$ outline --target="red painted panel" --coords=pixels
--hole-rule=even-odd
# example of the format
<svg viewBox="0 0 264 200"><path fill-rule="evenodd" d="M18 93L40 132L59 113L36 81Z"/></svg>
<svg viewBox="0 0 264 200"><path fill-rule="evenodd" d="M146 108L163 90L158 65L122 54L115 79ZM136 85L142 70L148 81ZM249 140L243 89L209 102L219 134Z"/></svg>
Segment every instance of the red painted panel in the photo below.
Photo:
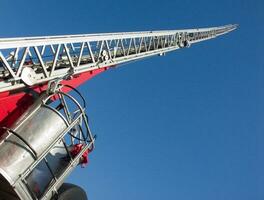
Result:
<svg viewBox="0 0 264 200"><path fill-rule="evenodd" d="M13 124L15 120L17 120L34 101L35 96L46 90L47 86L47 82L46 84L36 86L31 88L27 88L22 91L18 91L6 92L0 93L0 127L9 127ZM109 67L105 67L105 68L93 70L94 71L87 72L77 75L70 80L65 80L61 82L64 84L66 84L71 86L75 88L77 87L94 76L100 73L109 69ZM62 92L68 92L72 89L68 88L64 88Z"/></svg>

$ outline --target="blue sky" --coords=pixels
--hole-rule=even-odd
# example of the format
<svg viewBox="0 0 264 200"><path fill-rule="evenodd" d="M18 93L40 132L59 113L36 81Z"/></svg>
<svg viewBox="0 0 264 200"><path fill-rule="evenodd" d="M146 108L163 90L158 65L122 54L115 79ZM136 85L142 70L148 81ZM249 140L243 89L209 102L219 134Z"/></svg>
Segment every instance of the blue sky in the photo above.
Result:
<svg viewBox="0 0 264 200"><path fill-rule="evenodd" d="M0 0L1 29L0 37L27 36L148 30L173 29L214 26L235 23L240 25L238 30L220 38L195 45L188 49L181 50L168 54L164 57L155 57L111 70L94 78L80 88L88 102L91 128L98 135L97 148L90 157L90 163L86 169L78 168L67 181L83 186L87 192L90 199L97 200L168 199L191 200L195 199L208 200L262 200L264 196L264 159L263 155L264 147L263 125L264 109L264 81L263 40L264 1L256 0L189 1L168 0L158 1L143 0L125 1L87 1L83 0L67 1L36 1L30 0L20 1Z"/></svg>

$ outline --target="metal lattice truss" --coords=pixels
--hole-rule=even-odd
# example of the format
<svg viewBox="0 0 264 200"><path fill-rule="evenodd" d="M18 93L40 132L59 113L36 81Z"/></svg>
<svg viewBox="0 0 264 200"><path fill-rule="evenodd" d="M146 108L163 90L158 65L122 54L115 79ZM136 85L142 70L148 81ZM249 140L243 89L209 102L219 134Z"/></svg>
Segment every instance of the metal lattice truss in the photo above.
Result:
<svg viewBox="0 0 264 200"><path fill-rule="evenodd" d="M62 78L101 68L115 66L123 63L140 59L155 55L163 55L168 52L181 48L188 47L193 43L195 43L213 38L236 29L237 25L228 25L219 27L196 29L165 31L133 32L96 34L56 36L40 37L16 38L0 39L0 92L8 91L29 86L40 84L56 78Z"/></svg>

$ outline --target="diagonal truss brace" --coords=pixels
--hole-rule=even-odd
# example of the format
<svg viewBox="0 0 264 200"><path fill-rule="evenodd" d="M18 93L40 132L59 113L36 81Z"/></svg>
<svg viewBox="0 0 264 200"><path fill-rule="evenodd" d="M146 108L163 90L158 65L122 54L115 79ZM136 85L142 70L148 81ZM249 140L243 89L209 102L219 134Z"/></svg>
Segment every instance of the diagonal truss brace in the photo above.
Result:
<svg viewBox="0 0 264 200"><path fill-rule="evenodd" d="M30 68L34 70L34 85L40 84L56 78L61 78L66 76L78 74L100 68L115 66L123 63L140 59L156 55L163 55L168 52L181 48L188 47L194 43L214 38L217 36L227 33L237 28L237 25L229 25L219 27L195 29L164 31L134 32L99 34L75 35L42 37L14 38L0 39L0 92L8 91L20 88L27 87L22 75L25 68Z"/></svg>

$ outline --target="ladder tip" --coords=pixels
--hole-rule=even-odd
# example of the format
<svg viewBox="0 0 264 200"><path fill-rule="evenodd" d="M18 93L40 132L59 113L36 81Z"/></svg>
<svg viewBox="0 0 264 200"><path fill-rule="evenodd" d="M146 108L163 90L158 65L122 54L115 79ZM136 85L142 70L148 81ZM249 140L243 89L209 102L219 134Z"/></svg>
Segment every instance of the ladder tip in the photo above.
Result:
<svg viewBox="0 0 264 200"><path fill-rule="evenodd" d="M234 24L234 26L233 24L234 28L238 28L239 26L239 24Z"/></svg>
<svg viewBox="0 0 264 200"><path fill-rule="evenodd" d="M231 26L232 30L236 30L239 26L239 24L232 24Z"/></svg>

